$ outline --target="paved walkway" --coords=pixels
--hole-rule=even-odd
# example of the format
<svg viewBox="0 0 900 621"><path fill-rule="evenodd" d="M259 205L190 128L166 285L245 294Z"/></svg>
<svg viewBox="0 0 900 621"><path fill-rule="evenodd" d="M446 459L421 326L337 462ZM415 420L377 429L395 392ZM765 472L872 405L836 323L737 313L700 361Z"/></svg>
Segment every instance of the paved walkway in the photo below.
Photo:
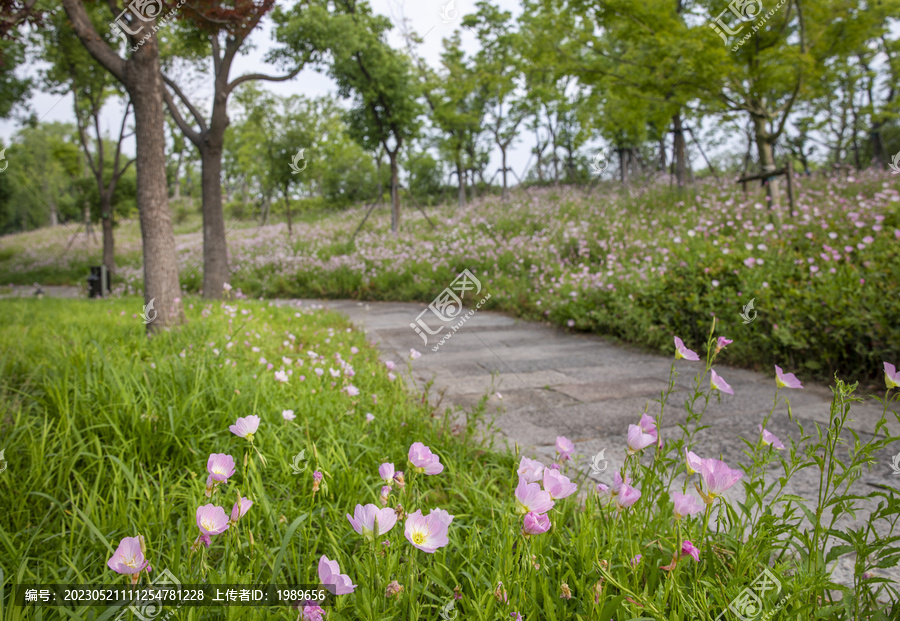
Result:
<svg viewBox="0 0 900 621"><path fill-rule="evenodd" d="M315 303L345 314L379 346L385 359L404 363L412 347L424 354L412 364L415 379L420 389L432 379L431 402L470 408L490 391L488 414L496 414L496 427L510 443L547 463L554 461L556 436L563 435L575 442L581 472L590 473L590 457L602 450L609 465L606 472L590 478L608 483L624 461L627 425L636 424L645 408L654 417L660 408L653 402L666 387L672 357L650 354L594 336L571 332L543 324L518 320L498 313L479 311L434 353L440 335L430 336L427 346L410 325L427 305L414 303L360 303L349 301L302 301L303 306ZM723 395L720 402L711 401L702 422L710 427L697 433L695 452L702 457L719 457L733 467L748 462L742 437L756 441L758 428L771 408L775 390L774 376L718 365L716 370L730 383L736 395ZM790 400L793 416L815 438L817 425L828 426L832 391L828 388L804 381L804 390L782 390ZM671 395L660 432L663 438L679 437L686 417L683 404L703 363L677 362L676 394ZM892 476L890 453L878 454L876 466L852 486L851 491L864 496L873 490L873 485L899 485L900 477ZM866 395L866 403L853 406L851 426L864 442L872 436L882 411L880 405ZM815 503L819 485L817 468L807 468L792 478L787 490ZM789 446L788 438L801 437L796 424L790 421L782 401L766 427ZM838 583L851 584L854 555L840 557L833 576ZM841 519L838 528L858 527L868 521L869 507L858 513L858 520ZM878 572L900 584L900 568ZM900 423L891 415L888 430L900 436ZM853 447L853 436L845 432L846 446ZM727 494L740 498L742 492L735 488ZM699 353L701 343L687 344Z"/></svg>

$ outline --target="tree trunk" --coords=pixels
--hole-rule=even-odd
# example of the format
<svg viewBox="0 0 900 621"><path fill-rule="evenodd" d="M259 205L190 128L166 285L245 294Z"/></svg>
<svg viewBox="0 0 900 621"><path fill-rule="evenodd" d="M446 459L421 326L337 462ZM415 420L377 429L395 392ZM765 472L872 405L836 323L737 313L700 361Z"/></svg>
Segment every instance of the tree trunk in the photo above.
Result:
<svg viewBox="0 0 900 621"><path fill-rule="evenodd" d="M883 170L887 170L888 166L887 164L888 160L885 153L884 145L881 134L881 130L882 122L873 125L869 133L870 142L872 151L873 165Z"/></svg>
<svg viewBox="0 0 900 621"><path fill-rule="evenodd" d="M111 274L115 272L114 242L113 229L113 220L112 209L110 205L111 200L110 196L101 194L100 201L100 208L102 227L103 243L102 262Z"/></svg>
<svg viewBox="0 0 900 621"><path fill-rule="evenodd" d="M181 292L177 262L177 255L171 214L168 203L168 192L165 168L165 125L162 90L163 86L159 68L159 53L155 35L149 39L129 60L127 87L134 106L136 153L137 197L143 246L144 272L144 296L146 305L155 300L155 319L146 325L149 333L153 333L182 322L184 317L180 301Z"/></svg>
<svg viewBox="0 0 900 621"><path fill-rule="evenodd" d="M466 204L466 195L465 172L462 165L461 157L458 153L456 164L458 184L458 206L460 210L464 209Z"/></svg>
<svg viewBox="0 0 900 621"><path fill-rule="evenodd" d="M288 229L289 236L293 235L292 234L292 216L290 204L289 188L286 184L283 190L283 192L286 214Z"/></svg>
<svg viewBox="0 0 900 621"><path fill-rule="evenodd" d="M507 168L507 149L506 145L500 145L501 150L502 162L502 183L503 181L502 197L504 201L508 200L508 195Z"/></svg>
<svg viewBox="0 0 900 621"><path fill-rule="evenodd" d="M686 180L685 143L684 131L679 111L672 117L673 123L673 147L675 163L675 169L676 183L679 188L684 188Z"/></svg>
<svg viewBox="0 0 900 621"><path fill-rule="evenodd" d="M382 163L381 150L379 149L376 162L377 170L377 185L378 197L377 201L380 206L383 199L382 167Z"/></svg>
<svg viewBox="0 0 900 621"><path fill-rule="evenodd" d="M776 169L773 146L770 136L766 129L766 118L758 115L751 115L754 127L755 136L761 172L772 172ZM765 183L768 203L770 208L779 206L780 202L778 180L774 176Z"/></svg>
<svg viewBox="0 0 900 621"><path fill-rule="evenodd" d="M229 272L222 200L221 174L222 166L222 148L220 143L209 141L200 151L202 168L201 173L204 272L203 281L203 294L205 298L218 299L222 297L224 290L224 284L229 280Z"/></svg>
<svg viewBox="0 0 900 621"><path fill-rule="evenodd" d="M180 151L177 163L174 174L173 187L173 199L177 200L181 198L180 178L180 174L182 165L183 155L183 151Z"/></svg>
<svg viewBox="0 0 900 621"><path fill-rule="evenodd" d="M391 176L391 198L392 202L391 221L391 232L396 235L399 233L400 219L399 177L398 170L398 158L399 144L393 152L389 152Z"/></svg>
<svg viewBox="0 0 900 621"><path fill-rule="evenodd" d="M659 142L659 159L658 170L664 173L667 167L666 146L666 142L665 135L661 135Z"/></svg>
<svg viewBox="0 0 900 621"><path fill-rule="evenodd" d="M620 171L620 182L624 185L627 181L627 176L626 165L624 157L626 150L621 147L617 147L617 152L620 165L619 167Z"/></svg>

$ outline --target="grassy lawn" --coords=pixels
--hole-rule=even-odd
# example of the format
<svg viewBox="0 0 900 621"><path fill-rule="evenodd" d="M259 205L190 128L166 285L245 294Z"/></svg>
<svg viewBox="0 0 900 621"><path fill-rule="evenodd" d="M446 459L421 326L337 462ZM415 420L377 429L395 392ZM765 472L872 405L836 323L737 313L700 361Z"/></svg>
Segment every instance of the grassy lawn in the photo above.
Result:
<svg viewBox="0 0 900 621"><path fill-rule="evenodd" d="M795 498L779 496L778 479L761 475L775 467L786 479L799 469L821 465L828 476L820 503L837 513L855 502L840 491L888 440L878 439L848 452L831 432L843 426L850 409L833 408L830 428L802 433L803 447L793 444L783 453L760 441L747 441L752 464L741 468L746 502L732 502L723 494L679 520L672 518L677 493L694 494L684 479L686 446L702 453L690 440L712 393L699 381L682 438L666 438L663 448L643 443L625 465L630 481L616 499L596 488L561 454L559 469L530 464L483 441L484 406L453 422L431 410L420 396L406 392L401 376L415 360L397 360L392 372L364 337L339 316L316 310L237 300L213 305L186 298L187 325L147 340L140 317L141 299L129 297L107 301L0 300L0 436L8 465L0 480L7 504L0 520L0 557L6 594L16 585L39 582L126 585L131 580L106 566L123 538L143 536L152 574L139 573L142 584L166 569L183 583L320 585L319 558L335 560L356 589L338 596L326 619L437 619L440 613L484 621L522 617L528 620L713 619L768 567L783 585L779 608L784 619L894 619L898 611L879 604L898 600L869 569L897 562L890 541L864 532L842 535L860 558L856 583L847 587L829 583L823 544L827 523ZM453 516L447 539L432 553L413 547L409 514L439 509ZM240 497L253 501L245 515L205 546L198 543L197 508L212 503L228 513ZM400 517L393 529L368 541L346 519L358 504L382 508L381 494ZM178 620L297 618L286 608L180 608ZM232 456L236 471L206 498L209 455ZM416 441L430 448L443 466L439 473L420 472L407 460ZM251 442L228 429L248 415L261 419ZM391 462L406 478L384 491L378 466ZM875 491L888 505L873 521L895 521L900 510L893 495ZM550 528L539 518L525 537L521 504L547 516ZM104 607L84 607L71 614L45 618L99 619ZM0 619L38 618L6 601ZM839 383L835 402L850 401L853 388ZM772 407L783 411L786 388ZM296 419L287 422L282 411L292 410ZM714 492L705 477L701 490Z"/></svg>
<svg viewBox="0 0 900 621"><path fill-rule="evenodd" d="M233 285L251 297L312 297L430 301L464 269L472 270L492 296L484 307L604 335L659 351L668 351L672 334L702 342L709 317L717 316L720 330L735 341L729 363L767 371L778 360L807 376L830 382L836 373L862 381L868 388L879 384L882 360L900 360L900 178L868 171L849 179L797 178L797 210L769 211L756 191L746 195L731 182L697 184L681 195L667 185L652 183L627 190L616 184L600 184L591 194L575 188L545 188L516 193L508 204L493 196L477 200L461 212L454 206L428 208L435 230L418 211L407 205L400 236L390 234L388 208L376 209L352 244L349 239L364 215L362 210L300 215L290 238L283 223L257 227L250 222L232 221L227 224ZM0 239L0 283L41 283L83 282L88 265L99 261L99 249L78 239L66 250L71 234L45 230ZM183 287L195 293L202 284L202 241L197 216L187 216L176 228ZM137 293L143 280L136 222L117 228L119 291ZM752 300L754 321L746 324L741 314Z"/></svg>

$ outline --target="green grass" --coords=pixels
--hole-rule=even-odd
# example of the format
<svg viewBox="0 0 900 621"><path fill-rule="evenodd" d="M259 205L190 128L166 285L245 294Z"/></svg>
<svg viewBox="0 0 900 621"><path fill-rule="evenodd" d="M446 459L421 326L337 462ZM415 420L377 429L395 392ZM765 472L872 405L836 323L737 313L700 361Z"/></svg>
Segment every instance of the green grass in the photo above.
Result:
<svg viewBox="0 0 900 621"><path fill-rule="evenodd" d="M7 470L0 475L0 488L7 503L0 518L0 556L5 592L22 583L126 584L105 565L121 538L143 534L154 571L169 570L182 582L317 584L316 565L321 554L336 560L359 588L338 598L328 620L436 619L458 586L460 618L487 621L506 620L519 611L526 620L713 619L768 565L785 585L784 619L811 619L817 609L829 619L888 618L882 603L896 601L896 593L879 587L881 579L861 578L850 588L829 583L821 531L799 526L802 515L815 516L794 497L769 503L778 486L764 488L758 473L780 465L786 479L798 469L823 465L833 486L820 503L853 506L837 489L858 479L862 465L888 441L876 438L859 448L838 450L837 434L850 409L833 408L830 429L800 435L806 447L792 446L786 462L760 444L747 443L754 466L747 466L748 503L716 502L707 531L702 515L677 523L672 520L671 483L694 432L666 440L665 451L631 459L625 466L644 496L620 517L600 503L590 484L571 474L587 496L559 499L550 515L554 528L547 534L523 538L514 500L518 457L482 442L485 401L456 426L390 378L375 349L339 315L247 302L202 307L200 299L186 299L188 324L146 339L139 298L100 301L18 300L0 302L0 412ZM388 460L407 473L405 489L394 488L390 504L409 511L442 508L454 515L449 544L431 555L415 550L403 537L403 521L371 545L354 532L344 516L357 504L379 503L378 465ZM234 529L214 537L210 550L192 556L196 507L212 502L229 511L239 493L255 503ZM283 618L286 608L183 608L177 612L179 620ZM846 533L863 560L858 573L894 560L890 539ZM204 494L207 457L212 453L230 453L238 464L236 475L208 501ZM413 442L422 441L439 455L445 471L436 476L413 475L405 455ZM6 600L0 614L4 621L38 618L100 619L103 607L84 607L65 617L59 608L41 617ZM265 458L266 466L247 442L227 430L237 418L253 414L263 419L253 444ZM701 548L701 563L683 559L671 574L660 569L688 537ZM305 360L284 385L258 360L262 355L279 367L281 356ZM698 382L687 420L700 425L707 382ZM356 376L331 378L336 353L352 363ZM293 475L289 464L302 449L311 460L304 474ZM874 520L893 520L900 510L887 492L870 492L893 503ZM309 350L326 357L324 378L314 375ZM384 590L393 579L405 587L400 596L386 599ZM325 473L321 491L312 493L312 470ZM853 388L838 384L836 401L850 401ZM356 398L340 390L348 380L362 391ZM295 410L297 421L287 425L280 416L283 409ZM508 592L508 604L495 596L500 581ZM644 558L635 570L629 560L639 552ZM564 583L574 595L562 599Z"/></svg>

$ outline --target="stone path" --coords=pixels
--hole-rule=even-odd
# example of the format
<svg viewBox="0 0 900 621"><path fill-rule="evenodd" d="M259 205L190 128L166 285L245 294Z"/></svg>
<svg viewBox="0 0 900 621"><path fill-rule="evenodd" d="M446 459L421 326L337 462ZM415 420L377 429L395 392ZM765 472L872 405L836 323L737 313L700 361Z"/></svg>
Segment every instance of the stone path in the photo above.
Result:
<svg viewBox="0 0 900 621"><path fill-rule="evenodd" d="M497 313L479 311L434 353L440 335L430 336L427 346L410 325L427 305L414 303L359 303L351 301L306 301L301 305L318 304L347 315L354 324L366 330L388 360L404 363L412 347L424 354L413 363L413 375L420 389L432 380L431 401L470 409L490 390L488 414L496 413L496 427L511 444L549 464L555 459L555 438L561 434L575 442L581 472L590 473L590 457L603 450L609 469L593 479L607 483L624 462L627 426L637 423L646 406L653 417L658 413L657 399L667 383L672 359L612 343L596 336L570 332L543 324L522 321ZM715 368L732 386L735 396L723 395L720 402L711 401L702 422L710 427L697 433L695 452L702 457L719 457L733 467L750 461L742 437L756 441L759 426L771 408L776 384L773 376L720 365ZM781 390L790 400L794 416L811 436L816 437L816 423L828 427L831 389L803 380L804 390ZM670 399L660 432L663 438L679 437L686 417L683 404L703 363L677 362L676 392ZM890 452L878 455L875 467L852 486L851 491L864 496L874 489L872 485L900 485L900 476L893 476ZM866 394L866 403L852 407L853 428L864 442L872 436L883 409ZM787 491L815 502L819 485L818 470L810 467L792 478ZM782 401L766 427L789 446L788 438L800 439L797 425L790 421ZM851 584L854 555L839 558L834 576L837 582ZM843 518L838 528L859 527L868 520L869 510L862 510L856 522ZM879 572L900 584L900 568ZM892 415L887 426L893 435L900 435L900 425ZM742 494L736 486L728 494L738 500ZM686 344L698 353L701 343ZM848 447L853 445L853 437L847 432Z"/></svg>

